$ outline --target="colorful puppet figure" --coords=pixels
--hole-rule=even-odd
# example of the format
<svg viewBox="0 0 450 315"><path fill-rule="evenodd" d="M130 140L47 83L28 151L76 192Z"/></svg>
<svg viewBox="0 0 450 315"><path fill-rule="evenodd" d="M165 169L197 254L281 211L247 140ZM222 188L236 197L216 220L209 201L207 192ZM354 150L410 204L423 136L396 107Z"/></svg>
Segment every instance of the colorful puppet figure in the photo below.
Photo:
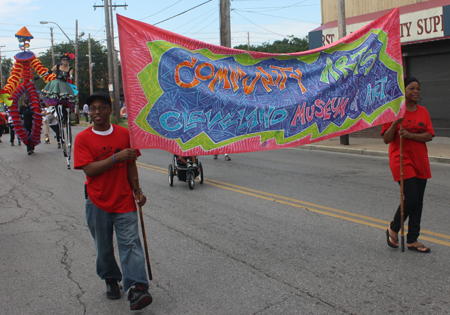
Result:
<svg viewBox="0 0 450 315"><path fill-rule="evenodd" d="M24 27L15 34L19 42L19 48L23 51L16 54L14 57L16 61L11 71L11 76L8 78L7 83L0 92L1 98L9 108L10 113L14 130L20 141L27 145L29 141L33 147L39 144L40 140L42 121L42 117L38 93L34 84L32 81L33 77L33 68L47 83L55 78L54 74L49 73L47 68L42 65L33 52L27 50L30 46L29 41L34 38L29 32L26 27ZM18 101L24 93L28 94L30 105L33 111L33 125L30 133L24 128L22 119L19 114Z"/></svg>

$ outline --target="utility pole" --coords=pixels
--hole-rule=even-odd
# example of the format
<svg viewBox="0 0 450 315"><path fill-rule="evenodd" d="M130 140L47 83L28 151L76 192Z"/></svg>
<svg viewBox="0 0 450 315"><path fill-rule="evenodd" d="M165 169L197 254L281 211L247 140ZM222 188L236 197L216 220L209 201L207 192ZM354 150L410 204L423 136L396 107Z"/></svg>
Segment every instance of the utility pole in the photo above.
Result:
<svg viewBox="0 0 450 315"><path fill-rule="evenodd" d="M89 70L89 79L90 91L90 95L93 94L93 86L92 69L92 64L91 47L91 37L89 32L88 46Z"/></svg>
<svg viewBox="0 0 450 315"><path fill-rule="evenodd" d="M338 2L338 23L339 39L345 37L346 35L346 28L345 7L345 0L337 0ZM343 145L349 145L349 136L347 133L346 135L340 136L340 144Z"/></svg>
<svg viewBox="0 0 450 315"><path fill-rule="evenodd" d="M249 32L247 32L248 38L247 48L249 48L246 50L250 50L250 37Z"/></svg>
<svg viewBox="0 0 450 315"><path fill-rule="evenodd" d="M78 70L79 65L78 60L78 20L76 20L76 30L75 37L76 35L75 42L75 78L74 83L77 88L78 86L78 77L79 79ZM76 106L75 104L76 123L79 124L79 105L78 100Z"/></svg>
<svg viewBox="0 0 450 315"><path fill-rule="evenodd" d="M53 31L53 27L50 28L51 34L51 51L52 61L52 65L55 65L54 47L54 42Z"/></svg>
<svg viewBox="0 0 450 315"><path fill-rule="evenodd" d="M120 85L119 81L118 60L118 55L116 49L115 51L114 36L114 20L112 10L112 4L110 7L110 11L111 33L111 44L113 56L113 60L114 88L114 93L113 102L114 106L117 110L116 111L116 117L117 121L120 121ZM113 0L108 0L111 1Z"/></svg>
<svg viewBox="0 0 450 315"><path fill-rule="evenodd" d="M117 56L115 56L114 43L114 36L111 36L110 8L124 7L126 10L127 4L121 5L113 5L108 3L108 0L104 0L104 5L102 6L94 5L94 10L98 7L104 7L105 11L105 21L107 49L108 62L109 90L110 96L113 100L113 116L120 117L119 101L120 95L119 87L119 83L116 84L116 88L114 90L114 80L115 76L114 73L119 71L114 67L114 60ZM116 92L117 89L118 97L114 96L113 91ZM117 76L118 79L118 73Z"/></svg>
<svg viewBox="0 0 450 315"><path fill-rule="evenodd" d="M114 76L113 67L113 57L112 53L110 27L109 9L109 5L108 0L104 0L105 24L106 22L106 36L107 48L108 70L109 83L108 87L110 96L110 98L114 98L113 93L113 80ZM117 115L116 114L117 109L114 105L113 108L113 116Z"/></svg>
<svg viewBox="0 0 450 315"><path fill-rule="evenodd" d="M220 0L220 38L221 46L228 47L232 48L231 47L231 40L230 19L230 0Z"/></svg>

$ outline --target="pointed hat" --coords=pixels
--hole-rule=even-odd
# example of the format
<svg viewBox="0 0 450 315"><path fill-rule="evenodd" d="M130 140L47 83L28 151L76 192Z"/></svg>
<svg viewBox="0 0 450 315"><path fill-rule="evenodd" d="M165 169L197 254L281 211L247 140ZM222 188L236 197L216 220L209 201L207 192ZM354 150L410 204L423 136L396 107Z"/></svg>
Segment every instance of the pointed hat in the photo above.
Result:
<svg viewBox="0 0 450 315"><path fill-rule="evenodd" d="M32 39L34 38L31 34L26 27L22 27L15 35L15 37L20 38L28 39Z"/></svg>

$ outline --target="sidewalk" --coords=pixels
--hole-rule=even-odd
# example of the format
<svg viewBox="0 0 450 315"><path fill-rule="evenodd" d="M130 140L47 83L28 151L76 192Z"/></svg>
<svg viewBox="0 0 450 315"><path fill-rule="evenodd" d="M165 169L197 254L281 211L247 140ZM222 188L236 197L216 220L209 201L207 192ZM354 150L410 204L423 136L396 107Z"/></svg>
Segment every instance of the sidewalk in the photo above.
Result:
<svg viewBox="0 0 450 315"><path fill-rule="evenodd" d="M328 151L375 156L383 156L388 157L388 151L389 145L384 143L381 137L379 138L374 138L352 137L350 134L349 139L349 145L341 145L339 137L299 147L298 148L304 149ZM450 137L434 137L432 141L427 143L429 158L430 162L446 163L450 164Z"/></svg>
<svg viewBox="0 0 450 315"><path fill-rule="evenodd" d="M298 147L300 149L317 150L337 152L353 154L367 155L388 157L388 151L389 145L384 143L382 137L376 138L352 137L350 134L349 139L349 145L341 145L339 137ZM433 162L450 164L450 137L434 137L432 141L427 143L429 158L430 162ZM81 120L79 126L87 127L92 125Z"/></svg>

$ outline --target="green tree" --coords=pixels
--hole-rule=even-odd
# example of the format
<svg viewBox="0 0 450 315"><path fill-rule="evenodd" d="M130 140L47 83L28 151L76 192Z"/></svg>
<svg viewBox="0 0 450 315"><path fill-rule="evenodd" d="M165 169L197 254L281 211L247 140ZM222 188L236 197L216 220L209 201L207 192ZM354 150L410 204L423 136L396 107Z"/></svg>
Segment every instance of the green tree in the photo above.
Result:
<svg viewBox="0 0 450 315"><path fill-rule="evenodd" d="M13 66L13 60L10 58L3 58L1 62L1 68L2 78L1 87L0 89L2 89L6 83L8 78L9 78L11 69Z"/></svg>
<svg viewBox="0 0 450 315"><path fill-rule="evenodd" d="M233 47L236 49L238 49L271 53L292 53L296 52L305 51L309 49L309 41L307 36L301 39L293 36L292 37L274 41L273 43L265 42L258 46L250 45L250 47L244 44Z"/></svg>
<svg viewBox="0 0 450 315"><path fill-rule="evenodd" d="M91 39L91 55L93 66L92 65L93 88L94 91L101 91L108 92L108 76L107 53L106 48L98 41ZM78 92L78 103L81 108L84 104L86 98L90 95L89 75L88 39L84 40L79 40L78 57ZM63 43L54 46L55 61L58 63L60 60L59 55L65 52L74 53L74 47L69 43ZM53 67L51 55L51 48L44 53L40 54L38 58L46 68L50 69ZM40 90L45 86L45 82L42 79L34 82L38 90ZM70 66L75 70L74 60L70 61Z"/></svg>

